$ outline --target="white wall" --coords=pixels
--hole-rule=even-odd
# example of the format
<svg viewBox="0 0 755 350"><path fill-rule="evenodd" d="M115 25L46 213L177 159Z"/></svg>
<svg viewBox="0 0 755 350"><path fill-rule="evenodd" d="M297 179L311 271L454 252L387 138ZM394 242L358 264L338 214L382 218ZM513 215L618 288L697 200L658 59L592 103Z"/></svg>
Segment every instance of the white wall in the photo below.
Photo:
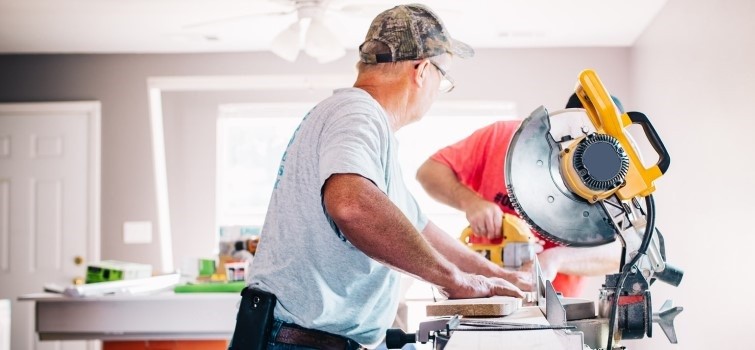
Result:
<svg viewBox="0 0 755 350"><path fill-rule="evenodd" d="M653 340L632 345L631 349L712 349L751 348L749 331L752 325L753 303L748 301L749 291L745 286L749 284L755 238L751 221L755 212L755 158L752 133L755 123L752 111L755 97L755 2L748 0L670 0L632 49L630 83L633 100L651 119L661 135L671 155L671 165L667 175L657 183L658 225L666 235L669 259L687 272L679 289L655 286L653 297L657 309L667 296L686 308L677 320L678 346L669 345L657 326Z"/></svg>

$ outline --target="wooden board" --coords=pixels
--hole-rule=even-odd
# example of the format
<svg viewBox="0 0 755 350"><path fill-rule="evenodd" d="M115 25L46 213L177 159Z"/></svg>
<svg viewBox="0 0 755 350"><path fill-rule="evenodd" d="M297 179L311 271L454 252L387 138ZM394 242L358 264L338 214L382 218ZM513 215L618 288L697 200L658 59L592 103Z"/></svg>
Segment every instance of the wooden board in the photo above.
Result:
<svg viewBox="0 0 755 350"><path fill-rule="evenodd" d="M469 299L452 299L441 301L427 305L426 310L427 316L445 316L456 315L480 317L497 317L509 315L513 313L520 308L522 304L522 300L518 298L502 296L494 296L496 297Z"/></svg>

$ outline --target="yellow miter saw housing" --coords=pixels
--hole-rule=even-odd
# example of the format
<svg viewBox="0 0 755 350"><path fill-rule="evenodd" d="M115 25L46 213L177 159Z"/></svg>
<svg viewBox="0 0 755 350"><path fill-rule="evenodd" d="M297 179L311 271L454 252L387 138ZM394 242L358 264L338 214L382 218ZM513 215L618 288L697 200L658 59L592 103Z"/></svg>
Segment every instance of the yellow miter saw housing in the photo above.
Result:
<svg viewBox="0 0 755 350"><path fill-rule="evenodd" d="M561 151L561 173L569 189L576 194L592 203L607 198L615 193L620 200L626 201L639 196L646 197L655 190L654 181L667 171L670 163L669 155L657 134L647 118L639 112L621 113L608 95L596 73L592 70L585 70L580 75L576 93L587 115L595 128L595 132L579 137ZM631 124L640 124L659 156L658 162L649 168L645 167L627 130Z"/></svg>

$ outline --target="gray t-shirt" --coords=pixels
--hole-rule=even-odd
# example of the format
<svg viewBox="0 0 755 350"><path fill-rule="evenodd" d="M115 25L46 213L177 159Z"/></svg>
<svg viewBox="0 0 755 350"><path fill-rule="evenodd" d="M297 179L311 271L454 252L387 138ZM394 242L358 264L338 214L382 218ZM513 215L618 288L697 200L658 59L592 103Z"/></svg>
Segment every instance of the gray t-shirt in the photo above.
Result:
<svg viewBox="0 0 755 350"><path fill-rule="evenodd" d="M392 324L398 305L399 273L370 258L347 241L327 214L322 203L321 190L326 180L333 174L351 173L360 175L370 180L396 204L420 232L428 221L406 188L398 162L397 144L384 110L367 92L356 88L335 90L333 95L315 106L304 118L292 137L281 161L257 252L251 268L251 284L276 295L278 299L275 315L279 320L352 338L364 345L376 344L384 337L386 328Z"/></svg>

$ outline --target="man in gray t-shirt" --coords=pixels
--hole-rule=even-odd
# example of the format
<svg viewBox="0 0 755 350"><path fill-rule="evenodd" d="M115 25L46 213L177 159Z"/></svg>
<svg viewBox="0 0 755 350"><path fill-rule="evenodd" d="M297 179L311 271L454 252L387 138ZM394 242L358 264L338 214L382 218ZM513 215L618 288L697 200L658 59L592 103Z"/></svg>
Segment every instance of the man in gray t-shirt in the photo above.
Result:
<svg viewBox="0 0 755 350"><path fill-rule="evenodd" d="M398 290L399 271L433 283L449 298L466 298L498 295L523 296L518 286L527 286L513 273L507 272L471 251L427 220L403 182L394 133L403 126L422 118L440 91L450 91L454 86L448 74L452 57L466 58L474 54L470 47L451 38L439 18L423 5L402 5L381 13L373 22L360 49L359 74L353 88L336 90L333 95L316 105L304 118L292 137L281 161L275 186L251 271L251 287L274 294L278 301L274 311L275 323L270 332L268 349L275 349L278 344L290 344L318 349L323 343L311 343L316 339L334 344L345 339L345 348L374 345L380 342L395 316L399 299Z"/></svg>

